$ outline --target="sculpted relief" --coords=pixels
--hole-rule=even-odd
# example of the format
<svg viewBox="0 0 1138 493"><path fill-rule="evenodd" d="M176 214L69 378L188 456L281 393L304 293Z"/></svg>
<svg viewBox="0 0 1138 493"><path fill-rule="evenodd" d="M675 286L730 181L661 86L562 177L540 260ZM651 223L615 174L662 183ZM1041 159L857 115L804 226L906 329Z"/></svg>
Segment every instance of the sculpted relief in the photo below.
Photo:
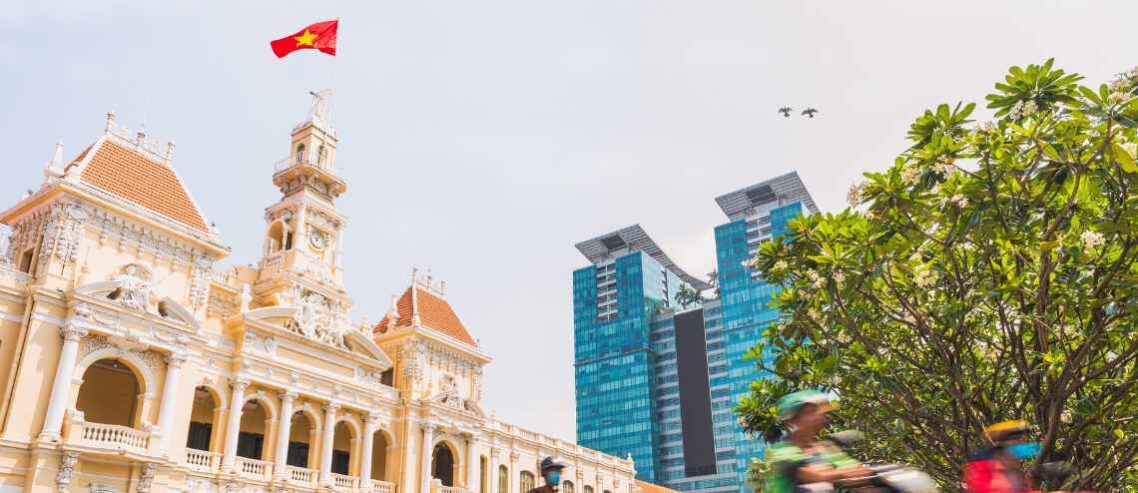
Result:
<svg viewBox="0 0 1138 493"><path fill-rule="evenodd" d="M292 291L292 304L296 311L292 319L286 323L286 328L313 340L343 348L347 348L344 339L346 334L353 329L349 320L346 307L343 303L328 298L317 292L298 287L294 287Z"/></svg>

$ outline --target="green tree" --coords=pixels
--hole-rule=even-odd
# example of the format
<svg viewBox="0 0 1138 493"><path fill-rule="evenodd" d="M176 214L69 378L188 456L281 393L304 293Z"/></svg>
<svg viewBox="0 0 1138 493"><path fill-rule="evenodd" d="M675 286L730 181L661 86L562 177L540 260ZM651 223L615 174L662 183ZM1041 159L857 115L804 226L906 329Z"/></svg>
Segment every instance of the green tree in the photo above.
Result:
<svg viewBox="0 0 1138 493"><path fill-rule="evenodd" d="M1036 426L1043 451L1037 462L1067 459L1079 470L1067 483L1108 492L1134 489L1138 442L1138 167L1135 163L1138 69L1096 89L1078 85L1082 77L1055 68L1050 60L1041 65L1013 68L987 99L995 120L971 126L974 104L942 105L919 116L907 133L913 144L884 171L871 173L849 193L854 209L793 220L788 235L764 245L753 262L764 277L785 287L774 302L784 314L748 356L779 379L757 380L737 410L746 429L770 438L777 427L774 400L793 388L831 388L841 396L840 420L867 433L866 453L875 458L909 462L927 471L949 488L957 488L965 454L983 446L982 427L999 420L1024 418Z"/></svg>
<svg viewBox="0 0 1138 493"><path fill-rule="evenodd" d="M675 297L675 301L681 308L686 309L690 307L699 305L706 301L701 292L683 283L677 290Z"/></svg>

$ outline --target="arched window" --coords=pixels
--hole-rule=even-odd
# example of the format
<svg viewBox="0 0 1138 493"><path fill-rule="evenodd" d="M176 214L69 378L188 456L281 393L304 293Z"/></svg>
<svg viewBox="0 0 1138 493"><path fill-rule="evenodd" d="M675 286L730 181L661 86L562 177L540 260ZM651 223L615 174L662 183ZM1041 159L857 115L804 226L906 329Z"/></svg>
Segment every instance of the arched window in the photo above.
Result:
<svg viewBox="0 0 1138 493"><path fill-rule="evenodd" d="M443 486L454 487L454 482L455 456L451 449L446 443L441 442L436 445L432 454L432 477L440 480Z"/></svg>
<svg viewBox="0 0 1138 493"><path fill-rule="evenodd" d="M143 399L139 378L129 366L116 359L101 359L90 365L84 373L75 408L83 413L87 422L133 427Z"/></svg>
<svg viewBox="0 0 1138 493"><path fill-rule="evenodd" d="M214 415L217 410L218 405L208 388L199 386L195 390L191 413L191 419L186 444L187 448L203 451L212 451L211 444L214 428Z"/></svg>
<svg viewBox="0 0 1138 493"><path fill-rule="evenodd" d="M351 474L351 444L356 438L354 435L354 430L346 421L340 421L334 428L333 448L332 457L331 472L342 475L347 475Z"/></svg>
<svg viewBox="0 0 1138 493"><path fill-rule="evenodd" d="M535 487L535 478L534 474L528 471L520 471L520 492L528 492Z"/></svg>
<svg viewBox="0 0 1138 493"><path fill-rule="evenodd" d="M562 482L561 490L565 493L575 493L574 489L574 485L572 481L566 480Z"/></svg>
<svg viewBox="0 0 1138 493"><path fill-rule="evenodd" d="M296 153L296 163L299 164L305 162L305 153L306 147L304 143L297 144Z"/></svg>
<svg viewBox="0 0 1138 493"><path fill-rule="evenodd" d="M592 486L586 485L583 488L583 492L586 493L594 493L594 490Z"/></svg>
<svg viewBox="0 0 1138 493"><path fill-rule="evenodd" d="M317 431L313 418L303 411L296 411L291 418L292 422L290 429L289 441L286 456L286 465L294 467L308 468L310 463L314 463L311 453L314 449L311 445L315 440Z"/></svg>
<svg viewBox="0 0 1138 493"><path fill-rule="evenodd" d="M504 465L499 466L498 479L498 493L509 493L509 477L508 468Z"/></svg>

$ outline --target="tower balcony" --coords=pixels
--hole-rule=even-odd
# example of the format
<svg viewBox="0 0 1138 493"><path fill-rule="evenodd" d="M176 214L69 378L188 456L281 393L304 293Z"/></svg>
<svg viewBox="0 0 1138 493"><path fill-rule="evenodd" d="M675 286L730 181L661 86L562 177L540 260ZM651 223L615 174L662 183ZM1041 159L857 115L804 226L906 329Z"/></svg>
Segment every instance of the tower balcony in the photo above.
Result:
<svg viewBox="0 0 1138 493"><path fill-rule="evenodd" d="M307 153L298 153L277 161L274 165L273 181L279 186L295 178L303 178L314 179L326 184L334 195L338 195L347 190L347 183L338 167L329 159L318 159Z"/></svg>

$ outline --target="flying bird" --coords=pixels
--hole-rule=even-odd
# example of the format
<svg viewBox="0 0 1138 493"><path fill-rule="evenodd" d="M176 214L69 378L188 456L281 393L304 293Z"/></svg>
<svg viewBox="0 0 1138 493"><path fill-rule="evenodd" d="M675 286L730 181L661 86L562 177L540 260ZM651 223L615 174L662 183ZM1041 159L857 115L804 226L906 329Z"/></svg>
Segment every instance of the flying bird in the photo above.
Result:
<svg viewBox="0 0 1138 493"><path fill-rule="evenodd" d="M785 117L790 118L790 113L794 110L790 107L782 107L778 109L779 114L780 113Z"/></svg>
<svg viewBox="0 0 1138 493"><path fill-rule="evenodd" d="M802 115L808 116L809 118L813 118L815 114L819 112L820 111L814 108L808 108L804 110L803 110L801 114Z"/></svg>

